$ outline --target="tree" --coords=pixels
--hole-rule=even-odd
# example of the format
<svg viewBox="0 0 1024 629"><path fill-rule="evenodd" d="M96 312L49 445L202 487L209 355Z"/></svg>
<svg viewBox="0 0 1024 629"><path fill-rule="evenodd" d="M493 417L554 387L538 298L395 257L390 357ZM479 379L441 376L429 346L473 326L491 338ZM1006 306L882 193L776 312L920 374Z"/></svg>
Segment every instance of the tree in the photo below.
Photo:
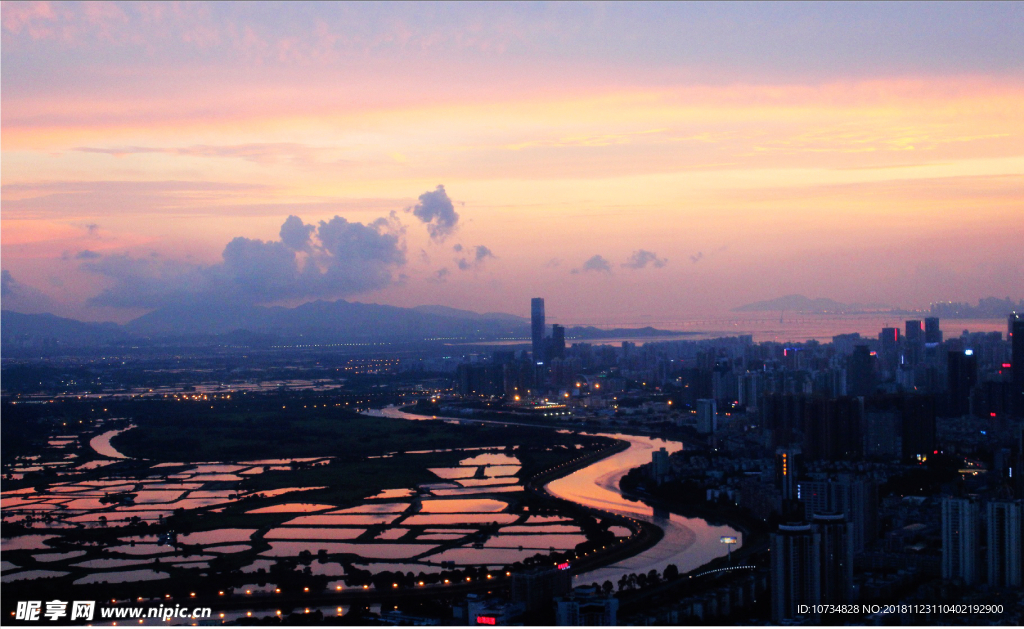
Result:
<svg viewBox="0 0 1024 629"><path fill-rule="evenodd" d="M654 568L648 572L647 577L648 585L653 586L659 585L660 581L659 573Z"/></svg>
<svg viewBox="0 0 1024 629"><path fill-rule="evenodd" d="M602 586L603 593L607 596L611 596L614 590L614 586L610 580L606 580Z"/></svg>
<svg viewBox="0 0 1024 629"><path fill-rule="evenodd" d="M664 577L666 581L672 580L676 579L679 575L679 570L675 564L669 564L664 571Z"/></svg>

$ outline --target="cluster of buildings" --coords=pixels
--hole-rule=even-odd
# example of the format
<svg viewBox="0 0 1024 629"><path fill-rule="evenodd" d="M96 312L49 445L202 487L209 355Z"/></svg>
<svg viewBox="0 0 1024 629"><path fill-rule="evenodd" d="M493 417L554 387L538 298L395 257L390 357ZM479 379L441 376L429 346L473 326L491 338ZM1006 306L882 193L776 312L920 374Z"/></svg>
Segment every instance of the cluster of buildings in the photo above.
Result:
<svg viewBox="0 0 1024 629"><path fill-rule="evenodd" d="M566 346L564 326L546 326L543 298L532 300L532 351L494 351L490 356L474 355L455 367L455 390L464 399L503 399L506 404L535 409L556 402L581 417L639 415L644 423L665 421L692 426L702 434L715 433L724 414L737 410L763 417L776 442L791 440L794 430L809 435L821 423L827 434L810 437L813 447L850 447L886 457L896 445L922 455L930 444L914 442L913 435L930 435L929 416L990 418L999 426L1024 412L1024 369L1012 369L1014 354L1024 355L1024 333L1013 335L1013 328L1022 326L1021 315L1011 315L1006 340L1000 332L965 334L945 340L937 318L907 321L904 328L884 328L876 339L854 334L836 335L831 343L755 343L747 336L700 341L675 341L643 344L624 342L618 347L577 343ZM899 443L878 437L899 431Z"/></svg>
<svg viewBox="0 0 1024 629"><path fill-rule="evenodd" d="M902 328L883 328L875 339L855 334L836 335L830 343L754 343L751 337L596 346L576 342L567 348L561 325L547 334L543 300L534 298L532 352L501 352L458 367L456 406L485 401L508 412L632 429L678 439L687 445L681 453L655 452L645 478L650 487L681 487L710 506L727 505L744 510L770 527L770 582L773 622L814 622L821 619L799 605L923 599L939 578L965 599L1021 589L1021 516L1024 476L1024 315L1010 315L1007 332L968 333L945 339L938 316L906 321Z"/></svg>
<svg viewBox="0 0 1024 629"><path fill-rule="evenodd" d="M455 623L473 626L503 626L521 624L536 624L537 620L550 622L553 613L556 626L613 626L617 624L618 599L609 591L591 586L573 588L568 563L552 567L537 567L530 570L514 573L508 597L470 594L452 610Z"/></svg>

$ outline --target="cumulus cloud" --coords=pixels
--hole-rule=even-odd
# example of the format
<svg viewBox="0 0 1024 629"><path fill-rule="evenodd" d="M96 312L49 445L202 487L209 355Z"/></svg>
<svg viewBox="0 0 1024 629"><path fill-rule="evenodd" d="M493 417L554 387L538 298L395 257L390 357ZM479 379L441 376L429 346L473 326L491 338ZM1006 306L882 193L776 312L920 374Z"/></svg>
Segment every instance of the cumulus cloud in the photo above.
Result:
<svg viewBox="0 0 1024 629"><path fill-rule="evenodd" d="M442 241L457 230L459 215L456 211L443 186L439 184L435 190L420 195L417 205L407 208L406 212L411 212L426 225L431 238L437 241Z"/></svg>
<svg viewBox="0 0 1024 629"><path fill-rule="evenodd" d="M463 246L460 244L456 244L453 246L453 250L458 253L463 251Z"/></svg>
<svg viewBox="0 0 1024 629"><path fill-rule="evenodd" d="M704 256L703 252L699 251L695 254L689 256L691 260L694 264L698 263Z"/></svg>
<svg viewBox="0 0 1024 629"><path fill-rule="evenodd" d="M316 228L312 225L305 225L299 217L290 214L282 226L279 233L281 241L289 248L296 251L308 251L311 245L311 237Z"/></svg>
<svg viewBox="0 0 1024 629"><path fill-rule="evenodd" d="M610 262L601 255L594 255L586 261L583 264L581 268L574 269L570 272L574 274L593 272L611 274L612 272L612 268Z"/></svg>
<svg viewBox="0 0 1024 629"><path fill-rule="evenodd" d="M475 248L475 259L477 262L481 262L486 259L495 257L492 251L488 247L480 245Z"/></svg>
<svg viewBox="0 0 1024 629"><path fill-rule="evenodd" d="M625 268L640 269L646 268L649 265L655 268L663 268L666 264L668 259L660 258L653 252L645 250L638 250L633 252L627 261L621 265Z"/></svg>
<svg viewBox="0 0 1024 629"><path fill-rule="evenodd" d="M84 261L81 268L113 280L113 284L90 301L97 305L131 308L155 308L185 301L213 301L245 303L265 303L288 299L340 297L385 287L395 281L394 272L406 262L400 226L393 217L379 219L366 225L337 216L330 220L308 225L296 216L290 216L281 227L280 240L268 241L237 237L225 246L220 264L204 265L155 256L139 257L122 254L103 256Z"/></svg>
<svg viewBox="0 0 1024 629"><path fill-rule="evenodd" d="M483 245L479 245L472 249L473 253L472 258L459 258L456 262L459 269L464 271L480 267L487 259L496 257L488 247ZM461 245L457 245L457 252L462 250Z"/></svg>

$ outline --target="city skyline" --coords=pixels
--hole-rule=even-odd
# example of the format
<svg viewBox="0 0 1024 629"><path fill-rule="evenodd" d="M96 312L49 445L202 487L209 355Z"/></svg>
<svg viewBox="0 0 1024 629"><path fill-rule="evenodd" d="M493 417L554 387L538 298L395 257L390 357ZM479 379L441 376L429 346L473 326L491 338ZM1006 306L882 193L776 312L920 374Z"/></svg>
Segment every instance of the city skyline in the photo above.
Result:
<svg viewBox="0 0 1024 629"><path fill-rule="evenodd" d="M433 304L527 316L526 300L542 294L559 322L634 321L637 314L662 319L717 315L744 304L790 294L916 309L941 300L974 302L989 295L1021 300L1022 108L1021 4L831 5L302 5L294 7L212 4L172 5L25 3L3 5L3 257L5 309L25 305L84 320L127 321L162 305L211 300L284 305L336 298L401 306Z"/></svg>

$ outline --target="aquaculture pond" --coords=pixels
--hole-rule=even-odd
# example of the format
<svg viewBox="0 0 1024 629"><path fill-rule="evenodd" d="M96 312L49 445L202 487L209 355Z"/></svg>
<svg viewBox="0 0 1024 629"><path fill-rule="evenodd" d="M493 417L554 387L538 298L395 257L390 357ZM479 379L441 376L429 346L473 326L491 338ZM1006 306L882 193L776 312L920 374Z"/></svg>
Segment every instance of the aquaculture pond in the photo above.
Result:
<svg viewBox="0 0 1024 629"><path fill-rule="evenodd" d="M125 456L110 441L132 425L115 425L88 440L95 461L112 461L111 465L92 465L87 480L57 475L32 487L2 492L2 581L6 584L34 583L56 593L106 584L127 596L150 596L153 583L214 582L228 596L254 596L300 578L331 589L352 585L372 587L372 574L401 573L415 577L471 567L498 570L533 557L568 551L591 538L628 537L631 532L611 521L579 521L539 506L524 490L520 446L386 453L369 464L422 470L421 483L381 488L354 500L326 479L348 464L334 456L226 461L150 463Z"/></svg>

